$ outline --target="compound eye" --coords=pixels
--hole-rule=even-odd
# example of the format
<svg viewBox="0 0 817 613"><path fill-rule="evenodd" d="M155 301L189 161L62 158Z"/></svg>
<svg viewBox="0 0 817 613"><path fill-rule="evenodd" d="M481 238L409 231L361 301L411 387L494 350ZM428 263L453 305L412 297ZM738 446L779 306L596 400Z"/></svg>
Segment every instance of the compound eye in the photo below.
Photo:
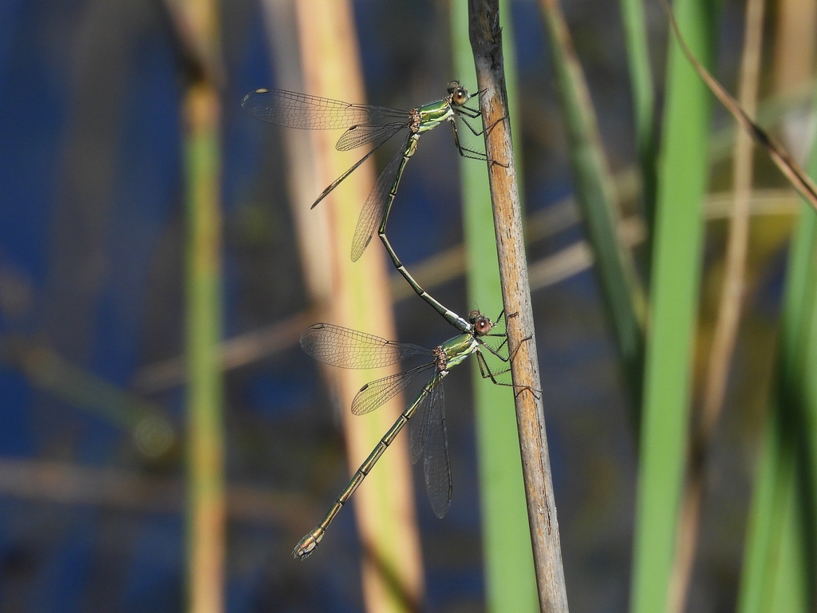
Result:
<svg viewBox="0 0 817 613"><path fill-rule="evenodd" d="M453 98L454 104L460 105L464 104L469 100L468 92L463 88L458 88L455 92Z"/></svg>

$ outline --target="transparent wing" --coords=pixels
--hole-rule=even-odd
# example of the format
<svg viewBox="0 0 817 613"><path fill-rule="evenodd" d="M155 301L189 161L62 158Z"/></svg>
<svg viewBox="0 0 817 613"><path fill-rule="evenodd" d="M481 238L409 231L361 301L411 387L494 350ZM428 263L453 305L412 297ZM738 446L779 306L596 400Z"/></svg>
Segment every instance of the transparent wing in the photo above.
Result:
<svg viewBox="0 0 817 613"><path fill-rule="evenodd" d="M376 368L397 363L403 359L415 355L424 355L433 356L433 351L416 345L387 340L377 336L326 323L319 323L311 326L301 335L300 344L304 351L318 361L341 368L354 369Z"/></svg>
<svg viewBox="0 0 817 613"><path fill-rule="evenodd" d="M410 445L411 461L414 465L422 455L424 450L428 434L431 414L429 408L434 400L435 388L440 386L441 379L438 376L429 381L423 390L424 395L420 402L416 412L416 417L412 420L410 436Z"/></svg>
<svg viewBox="0 0 817 613"><path fill-rule="evenodd" d="M395 182L405 148L408 143L408 139L405 146L394 157L380 175L376 184L370 193L360 213L352 243L351 258L353 262L358 260L368 245L376 229L378 229L383 217L389 193Z"/></svg>
<svg viewBox="0 0 817 613"><path fill-rule="evenodd" d="M352 405L352 413L356 415L364 415L378 408L402 390L421 373L431 369L435 364L431 362L401 373L384 377L363 386L354 399Z"/></svg>
<svg viewBox="0 0 817 613"><path fill-rule="evenodd" d="M348 128L356 124L377 125L394 122L401 119L404 123L408 121L409 112L383 107L348 103L340 101L283 90L274 90L260 89L246 95L242 102L243 109L252 116L266 122L286 127L302 129L335 129Z"/></svg>
<svg viewBox="0 0 817 613"><path fill-rule="evenodd" d="M405 122L397 122L381 125L372 125L356 124L348 128L336 143L336 149L340 151L346 151L351 150L372 142L386 141L399 131L407 127Z"/></svg>
<svg viewBox="0 0 817 613"><path fill-rule="evenodd" d="M447 514L450 504L453 489L448 447L447 431L445 419L444 396L442 381L439 377L431 391L427 422L427 429L424 450L424 473L428 497L433 511L438 518L442 518Z"/></svg>

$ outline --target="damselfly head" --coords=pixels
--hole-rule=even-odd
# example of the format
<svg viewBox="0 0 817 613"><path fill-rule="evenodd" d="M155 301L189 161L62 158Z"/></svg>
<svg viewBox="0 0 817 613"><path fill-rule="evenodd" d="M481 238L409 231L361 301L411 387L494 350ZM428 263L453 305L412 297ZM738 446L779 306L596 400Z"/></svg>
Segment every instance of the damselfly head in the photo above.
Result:
<svg viewBox="0 0 817 613"><path fill-rule="evenodd" d="M471 97L468 91L460 85L458 81L450 81L448 85L448 92L450 97L451 103L457 106L464 105Z"/></svg>
<svg viewBox="0 0 817 613"><path fill-rule="evenodd" d="M487 317L481 314L481 312L477 310L472 310L469 315L469 321L473 326L475 335L480 336L487 334L491 331L495 324Z"/></svg>

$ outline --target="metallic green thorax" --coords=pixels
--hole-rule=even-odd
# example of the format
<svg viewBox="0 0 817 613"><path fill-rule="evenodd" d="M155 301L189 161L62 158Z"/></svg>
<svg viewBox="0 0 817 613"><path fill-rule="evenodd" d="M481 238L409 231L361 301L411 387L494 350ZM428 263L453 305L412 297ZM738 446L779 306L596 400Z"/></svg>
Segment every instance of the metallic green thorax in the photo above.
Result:
<svg viewBox="0 0 817 613"><path fill-rule="evenodd" d="M445 361L444 366L444 370L448 370L464 361L470 355L476 351L479 345L473 334L463 334L447 340L439 347Z"/></svg>
<svg viewBox="0 0 817 613"><path fill-rule="evenodd" d="M429 103L418 108L417 113L419 116L419 125L416 131L421 133L433 129L450 118L454 117L454 112L447 98L436 102Z"/></svg>

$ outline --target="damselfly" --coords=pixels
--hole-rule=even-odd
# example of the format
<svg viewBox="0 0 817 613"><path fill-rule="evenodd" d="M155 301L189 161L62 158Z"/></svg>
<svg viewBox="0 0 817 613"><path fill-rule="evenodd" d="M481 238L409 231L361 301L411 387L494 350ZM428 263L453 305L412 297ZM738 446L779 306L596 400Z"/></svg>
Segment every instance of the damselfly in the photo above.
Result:
<svg viewBox="0 0 817 613"><path fill-rule="evenodd" d="M407 130L403 146L383 171L361 210L353 239L351 255L353 261L357 261L369 243L376 229L395 267L417 293L453 325L466 334L472 332L469 323L428 294L408 272L397 256L386 235L386 226L393 201L406 164L414 153L421 135L446 121L450 122L455 146L463 157L486 160L485 154L465 148L460 144L456 123L457 116L476 135L483 134L469 124L466 118L475 119L480 116L480 111L465 106L472 95L456 81L451 81L445 98L406 111L377 106L354 104L283 90L258 89L244 97L242 106L250 115L266 122L286 127L304 129L346 129L335 145L338 151L347 151L370 143L374 144L374 148L328 186L318 197L312 208L322 200L380 147L400 131Z"/></svg>
<svg viewBox="0 0 817 613"><path fill-rule="evenodd" d="M450 505L452 488L442 382L452 368L463 362L470 354L476 354L481 375L498 385L514 386L494 378L508 371L492 372L481 352L483 348L507 363L513 356L503 356L501 351L508 341L505 333L492 333L495 323L478 311L472 311L468 317L472 331L452 338L433 349L427 349L416 345L391 341L369 334L325 323L316 324L307 329L301 337L301 347L312 357L326 364L349 369L375 368L393 364L407 357L419 355L431 358L428 362L406 371L381 378L362 387L353 400L352 411L354 415L364 415L378 408L403 389L421 373L430 373L430 377L421 390L399 417L360 466L318 526L303 537L293 551L294 557L303 559L310 555L321 541L328 527L408 421L418 415L412 426L410 445L412 462L416 462L422 454L427 494L435 515L440 518L445 517ZM501 337L505 339L495 348L485 342L484 337Z"/></svg>

